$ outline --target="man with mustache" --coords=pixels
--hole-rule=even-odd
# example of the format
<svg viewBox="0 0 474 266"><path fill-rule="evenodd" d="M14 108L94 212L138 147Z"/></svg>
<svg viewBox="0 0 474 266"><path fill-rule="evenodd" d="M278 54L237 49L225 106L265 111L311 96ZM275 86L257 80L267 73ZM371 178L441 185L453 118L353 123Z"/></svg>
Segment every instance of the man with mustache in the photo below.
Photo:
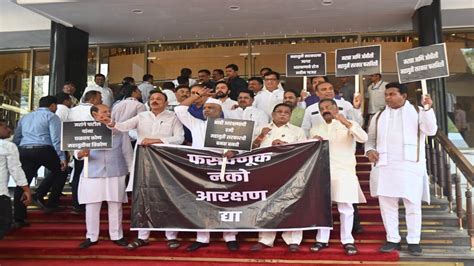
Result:
<svg viewBox="0 0 474 266"><path fill-rule="evenodd" d="M367 141L368 136L358 123L347 119L340 113L336 102L332 99L322 99L319 103L319 111L325 122L313 126L310 131L310 135L314 138L329 140L330 171L331 175L331 198L333 202L336 202L340 216L340 236L341 242L347 255L353 255L357 254L357 249L354 244L354 239L351 233L353 225L354 215L353 203L366 203L364 195L360 187L356 174L355 142L363 143ZM328 247L330 229L319 229L316 239L317 242L311 247L311 251L317 252Z"/></svg>
<svg viewBox="0 0 474 266"><path fill-rule="evenodd" d="M259 130L260 133L253 143L253 148L273 146L304 141L306 138L304 131L299 127L295 126L290 123L292 108L288 105L284 103L280 103L275 106L272 113L272 122L265 127ZM299 245L302 241L303 233L300 229L297 231L289 231L283 232L282 237L285 242L289 245L289 252L299 252ZM272 247L277 233L273 231L259 232L259 239L258 243L252 246L250 250L256 252L266 248Z"/></svg>
<svg viewBox="0 0 474 266"><path fill-rule="evenodd" d="M102 150L81 150L75 151L74 155L79 160L89 157L89 167L87 176L83 172L79 182L78 194L79 204L86 204L86 240L79 245L79 248L85 249L97 244L98 242L100 227L100 214L102 202L106 201L108 206L109 228L109 235L114 244L121 246L127 246L127 240L123 237L122 222L122 203L126 203L128 199L125 190L125 178L132 168L133 152L128 135L115 131L112 136L112 149ZM104 123L109 123L111 115L110 109L107 105L101 104L90 107L91 114L96 121Z"/></svg>
<svg viewBox="0 0 474 266"><path fill-rule="evenodd" d="M215 98L220 100L222 102L222 106L224 111L228 110L232 110L237 104L237 102L233 100L229 97L230 91L229 86L226 82L222 81L216 83L215 87L216 93Z"/></svg>
<svg viewBox="0 0 474 266"><path fill-rule="evenodd" d="M300 127L302 123L305 111L305 109L298 106L298 104L300 101L300 94L293 90L286 90L284 94L284 103L285 103L292 107L292 113L290 121L291 124Z"/></svg>
<svg viewBox="0 0 474 266"><path fill-rule="evenodd" d="M174 144L178 145L183 143L184 139L184 134L183 127L181 123L173 112L166 110L168 104L167 95L163 92L156 90L150 91L149 101L150 111L142 112L132 118L119 123L111 122L107 122L108 126L124 132L137 129L138 138L137 143L143 146L147 146L155 144ZM138 238L127 246L128 249L135 249L149 244L148 240L150 236L150 230L138 230ZM167 244L169 249L177 249L181 244L176 240L178 232L174 231L166 231ZM127 187L127 191L132 191L133 185L133 176L131 176L129 183Z"/></svg>
<svg viewBox="0 0 474 266"><path fill-rule="evenodd" d="M185 126L191 131L193 140L192 147L204 149L205 136L207 121L210 118L222 118L222 101L209 97L210 93L210 89L203 87L197 87L193 86L194 92L190 97L181 102L179 106L175 107L175 112L178 118L184 126ZM210 232L197 232L196 242L187 247L187 251L194 251L200 248L209 246L210 236ZM193 103L201 100L201 98L207 99L203 106L203 115L206 120L202 120L193 116L188 110L189 106ZM223 237L226 243L228 250L232 251L236 251L240 248L236 239L237 232L224 232ZM233 156L231 151L230 151L223 155L229 157Z"/></svg>

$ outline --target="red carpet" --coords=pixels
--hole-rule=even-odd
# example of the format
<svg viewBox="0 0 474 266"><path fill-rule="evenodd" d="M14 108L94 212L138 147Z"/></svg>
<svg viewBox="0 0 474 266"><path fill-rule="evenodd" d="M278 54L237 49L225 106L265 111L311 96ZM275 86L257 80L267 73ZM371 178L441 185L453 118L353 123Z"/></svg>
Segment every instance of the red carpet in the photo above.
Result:
<svg viewBox="0 0 474 266"><path fill-rule="evenodd" d="M273 248L254 253L249 251L250 246L255 243L258 233L241 233L237 236L241 244L241 250L237 252L229 252L220 238L221 234L213 233L211 245L192 253L186 252L185 248L195 237L195 233L180 233L179 237L182 241L182 246L178 249L173 251L167 250L163 232L153 232L151 236L151 245L132 251L114 245L108 238L108 230L106 210L106 204L103 205L99 244L85 250L78 249L78 244L84 240L85 232L84 215L78 215L70 214L70 208L58 213L47 215L35 208L28 209L29 220L33 225L11 232L4 240L0 241L0 265L63 265L67 264L76 265L193 265L266 265L270 264L285 265L329 264L334 265L355 262L364 262L365 266L384 261L398 261L399 257L398 253L383 254L378 252L379 246L384 242L385 232L382 224L377 200L368 196L368 172L370 168L365 158L358 157L359 163L358 168L361 185L366 194L368 202L360 207L359 212L365 232L354 236L359 250L359 255L349 257L344 254L343 249L339 241L339 227L337 210L333 209L335 224L334 229L331 234L330 247L318 253L309 252L309 248L314 242L316 231L305 231L300 253L289 253L280 237ZM124 207L124 234L127 239L131 240L136 237L136 232L129 231L130 225L130 204ZM71 198L66 196L61 203L70 207Z"/></svg>

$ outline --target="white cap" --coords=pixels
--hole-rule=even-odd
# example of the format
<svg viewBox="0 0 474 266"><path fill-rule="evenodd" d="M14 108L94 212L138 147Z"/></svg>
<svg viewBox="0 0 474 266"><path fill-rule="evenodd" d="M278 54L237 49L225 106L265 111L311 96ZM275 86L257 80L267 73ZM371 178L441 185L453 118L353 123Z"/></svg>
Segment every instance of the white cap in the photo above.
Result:
<svg viewBox="0 0 474 266"><path fill-rule="evenodd" d="M222 109L222 102L220 100L213 98L211 98L211 97L207 99L205 103L208 104L216 104L220 106Z"/></svg>

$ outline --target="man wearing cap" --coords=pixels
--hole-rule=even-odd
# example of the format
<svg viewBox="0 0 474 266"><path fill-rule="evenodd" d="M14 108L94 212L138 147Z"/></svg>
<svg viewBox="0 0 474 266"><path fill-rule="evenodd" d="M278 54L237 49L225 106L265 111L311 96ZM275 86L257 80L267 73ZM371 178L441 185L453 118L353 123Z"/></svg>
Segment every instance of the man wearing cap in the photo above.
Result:
<svg viewBox="0 0 474 266"><path fill-rule="evenodd" d="M188 111L188 107L193 103L197 101L202 97L208 97L210 90L202 87L197 90L189 97L183 101L179 106L175 107L175 113L183 125L190 129L192 133L192 138L193 140L192 147L199 148L204 148L205 136L207 121L208 118L220 118L222 115L222 103L220 100L212 98L208 98L204 104L203 115L206 120L202 120L194 117ZM197 232L197 240L186 249L189 251L194 251L202 247L207 247L209 244L210 236L210 232ZM227 244L227 248L231 251L236 251L240 248L236 239L237 232L224 232L223 237Z"/></svg>
<svg viewBox="0 0 474 266"><path fill-rule="evenodd" d="M400 241L398 212L399 208L399 200L402 199L405 206L408 250L413 255L422 255L422 250L419 245L421 234L422 219L421 202L425 201L429 203L429 182L426 172L425 137L436 135L437 127L435 112L431 109L432 103L431 97L425 95L422 104L429 108L426 110L407 102L407 87L397 82L386 84L385 93L386 106L383 111L378 112L373 116L369 126L368 140L365 146L366 155L374 165L370 175L370 186L371 196L378 197L382 219L387 234L386 238L387 242L380 248L380 252L390 252L401 249Z"/></svg>

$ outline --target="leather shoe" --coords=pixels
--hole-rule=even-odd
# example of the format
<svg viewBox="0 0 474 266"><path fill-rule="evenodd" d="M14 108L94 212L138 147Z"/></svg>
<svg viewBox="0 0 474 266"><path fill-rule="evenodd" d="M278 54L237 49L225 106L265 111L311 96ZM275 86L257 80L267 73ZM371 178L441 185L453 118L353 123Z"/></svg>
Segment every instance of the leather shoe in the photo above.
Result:
<svg viewBox="0 0 474 266"><path fill-rule="evenodd" d="M92 242L88 237L84 242L80 243L79 247L80 249L84 249L89 248L89 247L97 244L98 242L99 241Z"/></svg>
<svg viewBox="0 0 474 266"><path fill-rule="evenodd" d="M119 246L127 246L128 244L127 240L126 239L122 237L121 239L117 240L113 240L113 243Z"/></svg>
<svg viewBox="0 0 474 266"><path fill-rule="evenodd" d="M401 245L400 243L388 242L388 241L378 250L383 253L388 253L392 252L396 250L401 250Z"/></svg>
<svg viewBox="0 0 474 266"><path fill-rule="evenodd" d="M24 220L20 221L16 221L11 225L11 229L16 230L14 229L19 229L23 227L29 227L30 225L30 223L28 221Z"/></svg>
<svg viewBox="0 0 474 266"><path fill-rule="evenodd" d="M240 247L239 246L238 242L236 241L229 241L227 242L226 243L227 249L230 251L238 251Z"/></svg>
<svg viewBox="0 0 474 266"><path fill-rule="evenodd" d="M174 239L170 240L168 240L167 243L168 248L171 250L173 250L179 248L181 244L180 243L178 240Z"/></svg>
<svg viewBox="0 0 474 266"><path fill-rule="evenodd" d="M300 248L298 244L290 244L288 247L289 252L295 253L293 252L299 252Z"/></svg>
<svg viewBox="0 0 474 266"><path fill-rule="evenodd" d="M37 197L39 196L36 193L32 195L32 200L35 205L42 209L46 209L47 208L45 203L44 198Z"/></svg>
<svg viewBox="0 0 474 266"><path fill-rule="evenodd" d="M255 252L260 251L267 248L269 248L271 247L264 244L260 243L258 243L254 245L250 248L250 251Z"/></svg>
<svg viewBox="0 0 474 266"><path fill-rule="evenodd" d="M203 247L208 247L209 245L209 243L193 242L195 243L193 243L186 248L186 250L190 252L195 251L198 249L202 248Z"/></svg>
<svg viewBox="0 0 474 266"><path fill-rule="evenodd" d="M409 251L410 255L417 256L421 256L423 252L422 249L419 244L408 244L408 253Z"/></svg>

